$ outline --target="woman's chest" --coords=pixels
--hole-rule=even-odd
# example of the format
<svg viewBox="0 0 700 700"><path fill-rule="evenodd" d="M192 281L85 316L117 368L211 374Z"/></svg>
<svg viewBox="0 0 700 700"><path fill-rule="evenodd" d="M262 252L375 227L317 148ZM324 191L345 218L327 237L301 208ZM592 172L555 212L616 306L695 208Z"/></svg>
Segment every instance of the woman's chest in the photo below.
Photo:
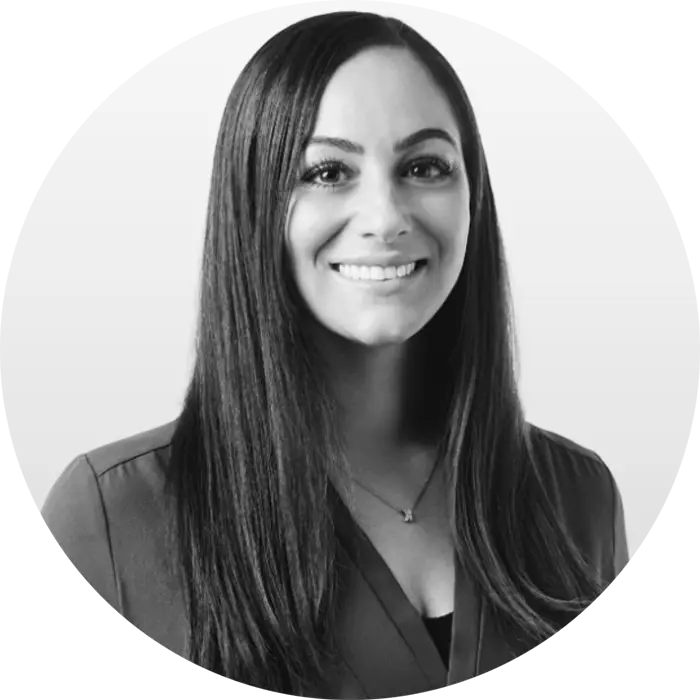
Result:
<svg viewBox="0 0 700 700"><path fill-rule="evenodd" d="M450 531L446 495L437 481L424 495L414 512L412 521L407 523L399 512L361 489L356 489L353 515L355 520L379 554L410 602L422 617L439 617L453 611L455 582L454 547Z"/></svg>

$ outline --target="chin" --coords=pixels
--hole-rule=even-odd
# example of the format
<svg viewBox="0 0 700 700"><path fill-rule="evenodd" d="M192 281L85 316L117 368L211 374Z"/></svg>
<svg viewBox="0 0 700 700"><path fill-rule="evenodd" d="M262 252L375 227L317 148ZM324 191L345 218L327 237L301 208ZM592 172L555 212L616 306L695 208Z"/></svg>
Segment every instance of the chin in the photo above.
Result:
<svg viewBox="0 0 700 700"><path fill-rule="evenodd" d="M391 322L378 320L359 325L353 329L348 329L342 334L346 337L368 347L379 347L404 343L420 331L424 324L415 322L416 320L399 322L395 320Z"/></svg>

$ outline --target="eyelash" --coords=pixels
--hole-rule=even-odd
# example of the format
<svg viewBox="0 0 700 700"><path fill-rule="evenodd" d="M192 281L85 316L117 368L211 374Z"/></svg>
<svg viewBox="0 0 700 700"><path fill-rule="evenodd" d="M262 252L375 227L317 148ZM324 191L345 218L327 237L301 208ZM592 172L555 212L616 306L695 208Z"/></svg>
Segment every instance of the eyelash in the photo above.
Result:
<svg viewBox="0 0 700 700"><path fill-rule="evenodd" d="M344 183L322 183L315 181L315 178L325 172L332 170L337 170L347 175L352 173L352 169L342 162L337 160L327 159L318 163L306 171L301 178L302 183L314 187L318 187L326 189L336 189ZM440 158L433 156L425 156L414 159L402 169L404 173L417 166L423 166L434 167L439 171L437 176L429 179L432 181L441 181L449 177L454 173L455 169L454 165ZM422 180L427 178L417 178Z"/></svg>

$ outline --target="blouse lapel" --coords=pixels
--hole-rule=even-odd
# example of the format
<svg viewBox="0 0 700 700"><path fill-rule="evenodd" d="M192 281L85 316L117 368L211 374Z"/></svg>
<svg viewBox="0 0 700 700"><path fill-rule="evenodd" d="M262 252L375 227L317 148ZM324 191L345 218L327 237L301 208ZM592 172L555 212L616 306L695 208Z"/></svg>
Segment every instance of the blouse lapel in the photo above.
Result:
<svg viewBox="0 0 700 700"><path fill-rule="evenodd" d="M367 537L357 525L335 491L336 520L341 548L341 603L337 619L338 641L343 658L357 681L369 697L393 697L423 692L445 686L447 678L446 668L420 616L408 599L388 567Z"/></svg>
<svg viewBox="0 0 700 700"><path fill-rule="evenodd" d="M483 606L471 579L466 572L455 554L455 596L449 671L447 683L451 685L471 678L479 673L479 654L484 623Z"/></svg>

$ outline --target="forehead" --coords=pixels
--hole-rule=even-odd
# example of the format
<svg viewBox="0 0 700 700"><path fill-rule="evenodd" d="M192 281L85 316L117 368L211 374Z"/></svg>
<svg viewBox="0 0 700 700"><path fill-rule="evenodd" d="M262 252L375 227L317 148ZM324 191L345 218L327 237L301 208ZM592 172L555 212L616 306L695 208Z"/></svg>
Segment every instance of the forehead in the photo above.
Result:
<svg viewBox="0 0 700 700"><path fill-rule="evenodd" d="M322 97L314 131L325 136L337 136L365 143L398 139L425 127L443 128L458 139L459 132L447 98L422 63L404 48L382 47L369 49L350 59L338 69L331 79Z"/></svg>

